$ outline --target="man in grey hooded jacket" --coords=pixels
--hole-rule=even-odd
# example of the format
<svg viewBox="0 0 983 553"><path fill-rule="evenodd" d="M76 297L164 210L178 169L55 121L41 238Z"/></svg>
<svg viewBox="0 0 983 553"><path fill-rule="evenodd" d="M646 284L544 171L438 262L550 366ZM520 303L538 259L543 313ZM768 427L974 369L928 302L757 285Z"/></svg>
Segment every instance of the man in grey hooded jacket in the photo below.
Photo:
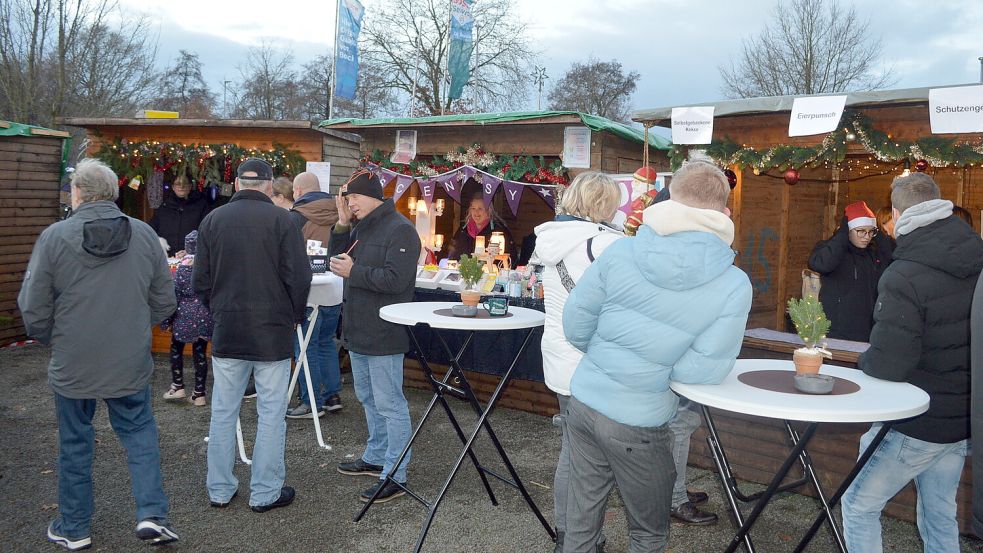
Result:
<svg viewBox="0 0 983 553"><path fill-rule="evenodd" d="M93 512L92 469L95 436L92 421L98 399L105 400L113 429L125 447L136 505L137 537L153 545L176 541L178 537L167 521L168 501L162 486L157 426L151 408L149 383L154 367L151 351L151 327L173 313L176 307L172 278L157 236L147 224L124 215L114 202L118 195L117 176L99 160L87 159L78 164L71 183L73 217L49 226L36 241L17 302L28 334L52 348L47 377L54 392L59 429L59 516L48 526L47 538L71 551L91 547L90 524Z"/></svg>

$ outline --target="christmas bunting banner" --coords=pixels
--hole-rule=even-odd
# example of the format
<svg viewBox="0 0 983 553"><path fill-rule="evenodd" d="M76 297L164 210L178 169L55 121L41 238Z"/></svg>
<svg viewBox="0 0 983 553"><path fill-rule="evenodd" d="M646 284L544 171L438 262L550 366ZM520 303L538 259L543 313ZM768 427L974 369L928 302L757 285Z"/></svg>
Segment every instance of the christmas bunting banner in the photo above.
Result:
<svg viewBox="0 0 983 553"><path fill-rule="evenodd" d="M520 184L512 181L505 181L503 182L505 197L508 205L514 216L518 214L518 209L524 187Z"/></svg>

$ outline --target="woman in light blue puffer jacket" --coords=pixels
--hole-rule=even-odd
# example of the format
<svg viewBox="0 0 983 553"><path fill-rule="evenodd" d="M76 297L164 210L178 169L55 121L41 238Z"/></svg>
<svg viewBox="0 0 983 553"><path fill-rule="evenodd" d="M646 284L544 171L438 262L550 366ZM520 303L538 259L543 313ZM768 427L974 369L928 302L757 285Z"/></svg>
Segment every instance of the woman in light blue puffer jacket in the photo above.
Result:
<svg viewBox="0 0 983 553"><path fill-rule="evenodd" d="M617 241L587 270L568 299L563 312L564 335L571 344L585 353L572 378L568 426L571 450L571 472L568 490L566 552L590 551L601 528L606 497L616 479L628 512L631 552L663 551L667 543L671 495L675 472L671 452L672 436L666 425L676 412L678 400L668 386L671 380L689 383L719 383L730 371L739 352L751 302L751 286L747 275L733 264L733 222L724 214L729 187L723 172L706 162L690 162L677 172L670 186L672 199L646 208L637 236Z"/></svg>

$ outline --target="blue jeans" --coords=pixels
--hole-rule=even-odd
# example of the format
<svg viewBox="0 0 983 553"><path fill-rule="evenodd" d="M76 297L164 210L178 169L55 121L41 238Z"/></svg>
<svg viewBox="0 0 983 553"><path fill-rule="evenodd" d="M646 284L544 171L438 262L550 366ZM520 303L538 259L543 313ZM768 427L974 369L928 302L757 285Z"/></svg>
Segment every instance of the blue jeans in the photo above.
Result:
<svg viewBox="0 0 983 553"><path fill-rule="evenodd" d="M958 524L956 517L956 494L968 446L968 440L945 444L938 444L914 439L891 429L867 464L843 496L842 507L845 542L850 553L882 552L880 515L886 503L914 478L917 492L917 525L927 553L960 552ZM865 451L880 428L878 423L860 438L860 451Z"/></svg>
<svg viewBox="0 0 983 553"><path fill-rule="evenodd" d="M673 437L672 453L676 472L671 505L673 509L677 509L684 503L689 502L685 481L690 441L692 435L701 423L700 415L695 404L686 398L680 398L676 414L668 423L668 427Z"/></svg>
<svg viewBox="0 0 983 553"><path fill-rule="evenodd" d="M308 364L311 370L311 379L312 387L315 393L315 402L318 409L322 408L330 396L339 394L341 389L340 368L338 358L338 353L334 340L341 309L340 305L334 306L319 306L318 317L314 324L314 329L307 350ZM298 377L298 386L302 403L309 403L308 393L303 373ZM300 346L299 342L295 337L294 352L299 363ZM301 327L305 337L309 323L306 318ZM312 308L308 307L305 315L310 316Z"/></svg>
<svg viewBox="0 0 983 553"><path fill-rule="evenodd" d="M362 459L367 463L383 466L382 479L394 470L395 462L408 442L412 431L408 405L402 391L403 377L403 354L378 356L364 355L349 351L355 392L364 409L368 431L368 440ZM411 456L409 451L402 464L396 469L392 479L401 483L406 483L406 472Z"/></svg>
<svg viewBox="0 0 983 553"><path fill-rule="evenodd" d="M57 529L64 536L75 539L89 537L90 523L94 508L92 474L95 435L92 423L97 399L72 399L54 393L59 429L59 503L60 521L56 521ZM168 500L163 490L157 425L151 409L151 393L149 385L145 390L120 398L105 399L111 425L126 450L133 494L136 505L136 521L150 519L166 523L168 511Z"/></svg>
<svg viewBox="0 0 983 553"><path fill-rule="evenodd" d="M287 394L290 377L290 359L270 362L264 362L213 357L213 389L207 458L207 471L206 486L211 502L227 503L239 487L233 471L236 455L236 425L244 392L251 373L254 378L257 394L258 425L252 459L249 505L254 506L267 505L279 499L285 476L284 453L286 425L284 415L287 405Z"/></svg>

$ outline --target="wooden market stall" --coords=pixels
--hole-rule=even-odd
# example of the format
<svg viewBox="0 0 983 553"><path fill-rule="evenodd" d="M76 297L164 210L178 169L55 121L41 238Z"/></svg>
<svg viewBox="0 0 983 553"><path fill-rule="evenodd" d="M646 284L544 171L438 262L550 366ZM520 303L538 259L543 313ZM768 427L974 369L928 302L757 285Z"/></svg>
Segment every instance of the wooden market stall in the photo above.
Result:
<svg viewBox="0 0 983 553"><path fill-rule="evenodd" d="M702 150L722 166L731 166L739 178L731 200L736 233L737 264L749 275L755 292L747 328L790 331L784 308L788 299L802 295L802 272L815 243L829 237L842 220L845 205L863 199L873 210L890 205L890 183L906 169L927 171L938 183L943 197L970 211L977 232L983 207L982 134L932 134L929 110L929 88L848 93L846 107L836 132L789 138L789 121L794 97L753 98L700 104L714 107L712 144L701 146L675 146L670 155L674 166L686 158L690 149ZM764 483L784 457L787 437L783 428L750 416L718 417L736 474L743 479ZM862 425L829 425L821 430L812 449L825 482L839 482L857 455L859 435L867 429ZM792 347L774 341L746 338L742 357L790 359ZM888 505L887 514L914 521L914 493L910 487ZM690 462L705 468L714 467L702 430L695 435ZM631 118L645 124L670 124L672 107L636 111ZM970 487L968 463L958 497L961 527L968 530ZM843 354L836 363L854 367L856 355Z"/></svg>
<svg viewBox="0 0 983 553"><path fill-rule="evenodd" d="M565 128L577 127L590 129L590 169L566 169L563 178L568 181L581 171L590 170L630 175L644 164L646 133L641 129L594 116L575 112L506 112L413 118L340 119L323 122L320 128L335 129L360 135L363 160L386 165L396 145L398 131L416 131L416 160L425 165L436 158L446 160L457 154L459 159L481 157L474 151L494 157L528 158L536 165L558 167L562 162ZM516 214L511 212L500 190L494 197L495 210L509 228L518 246L540 224L555 217L553 208L536 195L527 191L521 196ZM515 379L503 396L501 405L544 415L557 413L556 396L543 385L540 366L538 380ZM435 233L446 237L445 245L464 221L465 210L438 186L434 199L443 199L447 206L445 215L437 218ZM648 163L655 171L667 171L669 164L666 152L671 144L662 136L653 132L648 135ZM480 372L469 372L468 376L479 397L488 398L498 380ZM415 361L407 360L406 385L429 390L427 381ZM415 183L396 203L400 211L412 218L409 203L421 195ZM417 166L395 166L396 171L411 173ZM464 202L477 190L465 189L460 195ZM396 184L386 186L386 197L394 195ZM530 348L540 348L538 340Z"/></svg>
<svg viewBox="0 0 983 553"><path fill-rule="evenodd" d="M27 338L16 302L33 246L40 233L49 225L57 221L60 213L60 193L65 157L70 141L69 134L65 132L0 120L0 346Z"/></svg>
<svg viewBox="0 0 983 553"><path fill-rule="evenodd" d="M305 170L305 162L330 162L330 186L333 191L343 184L359 164L359 137L342 131L319 128L309 121L178 119L80 118L64 118L59 123L86 129L88 142L87 155L106 157L107 150L123 158L122 169L117 170L121 179L131 181L137 174L147 184L150 171L159 171L169 175L184 163L199 187L216 186L226 198L231 195L235 169L244 158L250 156L264 157L273 164L275 174L295 175ZM146 186L133 187L121 185L121 202L132 201L127 213L147 221L154 216ZM155 327L153 346L155 352L169 352L170 334Z"/></svg>
<svg viewBox="0 0 983 553"><path fill-rule="evenodd" d="M590 168L565 170L568 179L585 170L600 171L613 174L633 174L643 163L645 133L640 129L602 118L576 112L507 112L411 118L339 119L323 122L320 127L360 134L362 155L367 159L378 158L388 160L395 147L398 130L416 131L416 159L425 161L479 145L482 151L493 156L527 156L546 165L559 164L564 147L564 132L567 127L587 127L590 131ZM517 243L531 233L535 226L553 218L554 214L549 206L533 194L523 194L516 215L507 207L503 192L495 195L495 211L504 219ZM649 136L649 164L658 171L667 171L669 140L652 132ZM445 199L454 209L438 220L438 232L450 237L463 219L462 210L439 188L436 197ZM420 196L415 186L398 205L403 212L408 214L407 199ZM461 198L468 198L473 190L465 190ZM387 195L391 194L394 184L387 187Z"/></svg>

